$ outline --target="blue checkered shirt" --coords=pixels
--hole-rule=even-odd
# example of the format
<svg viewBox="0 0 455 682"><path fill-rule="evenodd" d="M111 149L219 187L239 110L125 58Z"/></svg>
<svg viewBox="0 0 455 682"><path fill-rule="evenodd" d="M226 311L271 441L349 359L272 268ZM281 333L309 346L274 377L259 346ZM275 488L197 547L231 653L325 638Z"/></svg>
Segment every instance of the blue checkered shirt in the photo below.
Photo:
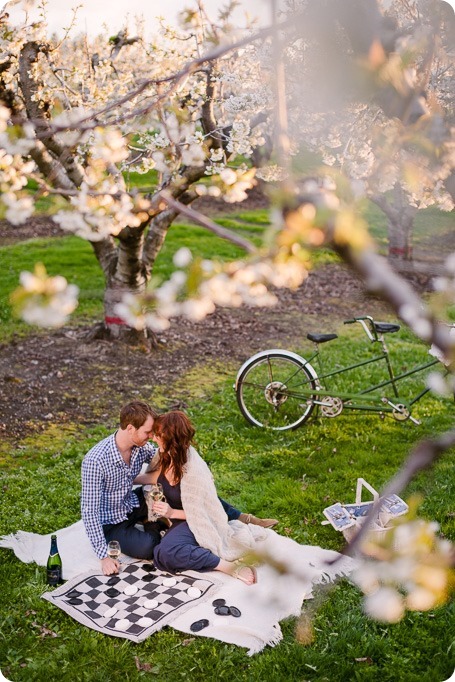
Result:
<svg viewBox="0 0 455 682"><path fill-rule="evenodd" d="M130 465L126 464L117 447L114 433L92 448L85 457L82 464L82 490L81 509L83 522L89 539L98 558L102 559L107 556L107 545L102 526L106 524L118 524L125 520L134 507L139 507L139 501L137 495L132 491L133 482L141 470L144 463L148 463L157 452L157 448L149 443L141 447L133 446L131 456Z"/></svg>

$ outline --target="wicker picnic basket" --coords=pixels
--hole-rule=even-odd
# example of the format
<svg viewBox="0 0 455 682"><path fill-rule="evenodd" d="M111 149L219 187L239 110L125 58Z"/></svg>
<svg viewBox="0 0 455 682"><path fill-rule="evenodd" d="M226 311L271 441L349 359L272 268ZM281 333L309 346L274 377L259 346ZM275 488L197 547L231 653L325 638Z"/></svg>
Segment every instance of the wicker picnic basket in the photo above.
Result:
<svg viewBox="0 0 455 682"><path fill-rule="evenodd" d="M358 478L357 480L355 505L363 507L367 513L372 506L379 498L379 493L367 482L362 478ZM392 517L389 515L385 515L379 512L373 522L370 523L369 531L381 534L376 536L379 540L383 538L390 529L390 521ZM343 535L348 542L355 536L359 529L366 520L366 515L355 517L355 523L349 527L342 531ZM362 493L365 488L373 495L373 500L366 502L362 500Z"/></svg>

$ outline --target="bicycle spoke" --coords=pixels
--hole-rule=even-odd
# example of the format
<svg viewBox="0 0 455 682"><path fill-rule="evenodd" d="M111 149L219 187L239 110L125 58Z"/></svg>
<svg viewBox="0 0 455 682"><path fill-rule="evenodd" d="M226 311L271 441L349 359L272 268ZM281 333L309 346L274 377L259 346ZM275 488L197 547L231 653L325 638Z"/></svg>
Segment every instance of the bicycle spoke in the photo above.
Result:
<svg viewBox="0 0 455 682"><path fill-rule="evenodd" d="M315 388L314 378L302 362L283 353L276 352L253 360L251 365L247 365L242 375L239 379L237 389L237 397L241 411L248 420L255 425L266 426L276 430L285 430L296 427L305 421L311 413L313 406L311 395L305 396L299 391L299 387Z"/></svg>

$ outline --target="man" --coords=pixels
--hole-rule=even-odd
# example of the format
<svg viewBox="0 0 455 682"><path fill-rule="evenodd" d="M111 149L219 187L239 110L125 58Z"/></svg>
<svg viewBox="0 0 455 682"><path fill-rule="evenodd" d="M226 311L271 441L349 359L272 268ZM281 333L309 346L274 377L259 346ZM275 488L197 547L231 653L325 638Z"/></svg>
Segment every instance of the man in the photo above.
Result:
<svg viewBox="0 0 455 682"><path fill-rule="evenodd" d="M161 522L146 522L147 508L142 487L132 490L135 484L143 485L150 482L150 474L140 474L142 467L147 462L149 471L158 466L158 449L148 442L153 434L153 423L156 413L151 407L140 401L132 401L122 408L120 414L120 429L93 447L84 458L82 465L82 496L81 503L82 517L88 537L96 554L100 560L103 574L111 575L119 571L119 562L109 557L107 551L107 542L117 539L124 554L141 559L151 559L155 547L161 540L160 532L168 527ZM269 527L275 526L278 521L272 519L260 519L248 514L244 514L227 503L221 500L229 519ZM143 523L144 532L135 527L139 522Z"/></svg>
<svg viewBox="0 0 455 682"><path fill-rule="evenodd" d="M144 532L134 526L148 515L142 488L133 489L134 483L147 483L147 475L139 475L144 463L149 463L158 451L149 441L152 435L153 422L156 412L143 402L133 401L124 406L120 413L120 427L117 432L111 435L93 447L84 458L82 465L82 517L88 537L96 554L101 561L102 572L107 576L118 572L119 563L107 555L107 543L111 540L118 540L124 553L137 558L147 559L152 558L154 548L160 540L160 531L163 526L159 523L144 523Z"/></svg>

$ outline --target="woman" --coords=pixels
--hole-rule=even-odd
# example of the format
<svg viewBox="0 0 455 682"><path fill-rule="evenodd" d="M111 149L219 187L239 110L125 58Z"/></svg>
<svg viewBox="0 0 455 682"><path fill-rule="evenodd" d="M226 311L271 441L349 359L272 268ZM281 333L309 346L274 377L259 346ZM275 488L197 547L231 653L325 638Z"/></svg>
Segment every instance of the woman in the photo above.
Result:
<svg viewBox="0 0 455 682"><path fill-rule="evenodd" d="M218 498L212 476L207 466L192 446L195 430L188 417L182 411L173 411L158 416L153 423L153 438L160 449L160 469L153 474L152 482L161 483L166 501L153 502L153 512L170 520L172 525L154 551L155 564L161 570L176 572L186 570L206 571L215 570L233 576L250 586L257 581L256 568L238 560L254 547L256 540L265 539L267 531L263 528L244 524L238 521L228 521L226 514Z"/></svg>

